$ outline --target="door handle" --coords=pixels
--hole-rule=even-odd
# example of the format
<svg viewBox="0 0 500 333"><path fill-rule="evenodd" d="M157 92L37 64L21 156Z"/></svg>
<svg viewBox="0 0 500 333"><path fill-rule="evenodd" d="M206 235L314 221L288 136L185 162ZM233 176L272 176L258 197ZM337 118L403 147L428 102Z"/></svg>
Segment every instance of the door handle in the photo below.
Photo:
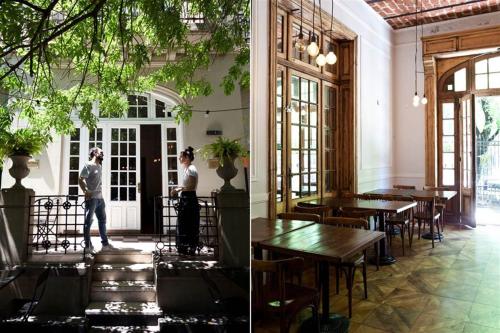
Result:
<svg viewBox="0 0 500 333"><path fill-rule="evenodd" d="M138 182L137 187L137 192L140 193L141 193L141 182Z"/></svg>

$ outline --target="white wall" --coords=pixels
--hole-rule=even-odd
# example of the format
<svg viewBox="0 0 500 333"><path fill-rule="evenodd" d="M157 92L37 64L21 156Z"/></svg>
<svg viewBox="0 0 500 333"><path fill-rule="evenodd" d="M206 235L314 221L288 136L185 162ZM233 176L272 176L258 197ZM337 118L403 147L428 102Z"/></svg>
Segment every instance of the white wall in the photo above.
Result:
<svg viewBox="0 0 500 333"><path fill-rule="evenodd" d="M194 113L190 123L183 127L183 143L186 147L190 145L196 149L200 148L205 144L212 142L216 137L206 135L207 128L223 130L223 136L235 139L242 138L241 142L247 146L249 146L248 127L243 124L248 121L248 110L242 111L211 113L207 120L202 113ZM27 187L34 189L37 194L65 194L67 190L61 187L62 177L68 177L64 172L66 165L61 170L61 157L65 153L62 149L65 138L59 136L46 148L40 156L34 156L39 162L39 168L31 169L30 175L21 182ZM220 109L248 107L248 92L241 92L238 87L231 96L226 96L219 86L221 79L227 72L232 63L232 56L219 57L213 62L208 70L202 71L199 75L204 75L214 88L214 93L210 96L198 98L192 101L193 109L207 109L211 110ZM217 176L215 170L209 169L207 163L198 155L194 162L199 172L198 195L203 196L210 195L211 191L222 186L223 180ZM238 175L231 181L236 188L245 188L244 173L241 161L237 161L236 166L239 170ZM2 174L2 188L11 187L15 181L7 172L11 165L10 159L8 159Z"/></svg>
<svg viewBox="0 0 500 333"><path fill-rule="evenodd" d="M411 184L420 187L424 185L425 179L425 114L422 104L418 108L412 107L412 100L414 93L414 73L415 31L413 27L394 31L394 46L393 79L395 83L393 95L394 110L394 156L395 166L394 183ZM424 36L474 29L489 26L500 25L500 16L497 12L441 22L424 26ZM423 72L421 51L420 32L419 27L418 37L417 72ZM423 96L423 73L418 73L418 95Z"/></svg>

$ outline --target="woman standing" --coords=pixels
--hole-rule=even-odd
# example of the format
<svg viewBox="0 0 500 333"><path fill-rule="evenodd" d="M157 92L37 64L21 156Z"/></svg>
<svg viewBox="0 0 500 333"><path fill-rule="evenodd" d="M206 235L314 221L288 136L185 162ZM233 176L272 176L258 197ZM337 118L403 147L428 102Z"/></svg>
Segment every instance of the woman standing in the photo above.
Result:
<svg viewBox="0 0 500 333"><path fill-rule="evenodd" d="M177 249L179 254L185 254L194 255L199 243L200 208L198 202L196 191L198 180L198 175L196 167L192 163L194 157L193 148L190 146L179 154L179 162L184 168L184 172L182 178L182 186L172 189L172 196L180 192L180 196L178 212L177 231Z"/></svg>

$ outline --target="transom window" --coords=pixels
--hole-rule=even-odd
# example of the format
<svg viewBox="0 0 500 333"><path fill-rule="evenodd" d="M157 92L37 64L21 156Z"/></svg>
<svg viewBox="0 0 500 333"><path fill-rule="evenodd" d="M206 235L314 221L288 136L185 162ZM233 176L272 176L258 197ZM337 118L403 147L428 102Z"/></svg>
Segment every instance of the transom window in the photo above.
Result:
<svg viewBox="0 0 500 333"><path fill-rule="evenodd" d="M474 67L475 71L475 88L478 90L487 89L500 88L500 56L482 60L476 62Z"/></svg>

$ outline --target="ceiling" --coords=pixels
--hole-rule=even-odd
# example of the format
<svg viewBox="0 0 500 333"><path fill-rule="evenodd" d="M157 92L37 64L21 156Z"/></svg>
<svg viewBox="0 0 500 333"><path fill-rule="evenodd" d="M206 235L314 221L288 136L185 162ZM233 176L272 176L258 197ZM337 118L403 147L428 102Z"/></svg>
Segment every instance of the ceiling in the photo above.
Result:
<svg viewBox="0 0 500 333"><path fill-rule="evenodd" d="M424 24L443 21L453 19L469 16L493 12L500 11L500 0L418 0L418 24ZM415 16L415 0L363 0L367 3L395 29L399 29L414 26L416 21ZM419 12L422 6L422 13Z"/></svg>

